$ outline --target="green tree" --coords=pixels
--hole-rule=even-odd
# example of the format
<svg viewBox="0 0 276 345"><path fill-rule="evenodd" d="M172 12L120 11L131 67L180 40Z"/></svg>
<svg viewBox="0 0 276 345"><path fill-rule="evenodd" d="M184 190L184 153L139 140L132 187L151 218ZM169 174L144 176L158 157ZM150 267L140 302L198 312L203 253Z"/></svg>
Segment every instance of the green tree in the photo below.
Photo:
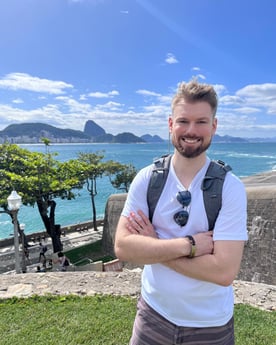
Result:
<svg viewBox="0 0 276 345"><path fill-rule="evenodd" d="M86 177L86 187L89 193L91 198L92 208L92 212L93 226L96 231L97 229L97 222L96 207L95 198L98 193L97 188L97 179L101 178L105 175L111 176L120 170L122 166L120 163L111 160L103 162L104 155L102 151L99 151L95 153L86 153L80 152L78 157L81 163L85 164L84 173Z"/></svg>
<svg viewBox="0 0 276 345"><path fill-rule="evenodd" d="M33 206L37 204L40 215L46 230L52 240L54 252L61 251L62 247L60 239L60 225L55 223L55 215L56 203L55 198L67 199L69 200L75 198L77 189L82 189L85 179L82 163L78 160L72 160L65 162L60 162L53 157L57 154L45 153L31 152L16 145L7 143L0 146L0 207L7 209L7 197L14 188L22 197L22 204L29 206Z"/></svg>
<svg viewBox="0 0 276 345"><path fill-rule="evenodd" d="M111 182L114 188L128 192L130 185L135 176L136 176L137 172L136 168L131 164L126 164L128 165L122 165L121 170L116 174L114 179L112 180L111 178Z"/></svg>

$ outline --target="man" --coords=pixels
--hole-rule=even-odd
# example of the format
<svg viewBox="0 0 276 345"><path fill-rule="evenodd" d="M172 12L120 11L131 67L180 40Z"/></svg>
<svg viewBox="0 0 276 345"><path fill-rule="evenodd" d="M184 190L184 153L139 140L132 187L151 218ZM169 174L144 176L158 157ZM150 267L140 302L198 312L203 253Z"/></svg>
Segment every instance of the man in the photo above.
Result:
<svg viewBox="0 0 276 345"><path fill-rule="evenodd" d="M54 260L55 263L59 263L60 267L60 270L64 272L67 271L68 267L70 264L69 258L66 257L68 256L65 256L63 252L58 252L58 258L55 262Z"/></svg>
<svg viewBox="0 0 276 345"><path fill-rule="evenodd" d="M46 260L47 262L45 254L47 250L47 246L45 244L43 245L40 241L39 243L39 247L40 251L39 256L39 263L42 262L43 267L46 268Z"/></svg>
<svg viewBox="0 0 276 345"><path fill-rule="evenodd" d="M201 184L210 162L206 152L216 131L217 125L216 113L217 107L217 95L212 86L193 81L181 83L177 93L172 101L172 112L168 122L172 143L175 147L167 180L155 210L151 224L148 218L147 189L152 167L146 167L138 173L132 184L117 228L115 240L115 252L119 259L145 265L142 276L142 289L132 333L131 345L207 344L212 345L234 345L233 309L233 290L231 285L239 270L245 240L247 240L246 221L246 195L244 187L238 178L228 172L225 178L222 195L222 206L213 230L208 228L208 221L204 206ZM185 212L186 220L181 219L181 211Z"/></svg>

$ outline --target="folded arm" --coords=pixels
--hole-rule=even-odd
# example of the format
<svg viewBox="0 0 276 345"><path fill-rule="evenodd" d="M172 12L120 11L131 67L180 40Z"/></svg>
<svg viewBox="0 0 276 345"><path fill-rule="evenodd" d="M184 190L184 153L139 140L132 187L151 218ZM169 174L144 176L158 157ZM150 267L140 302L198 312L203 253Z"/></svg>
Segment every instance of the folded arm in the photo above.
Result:
<svg viewBox="0 0 276 345"><path fill-rule="evenodd" d="M211 231L200 233L193 236L196 243L196 250L194 258L188 258L191 251L191 242L186 238L159 239L156 235L154 228L142 211L138 211L138 214L131 213L129 217L121 216L117 228L115 240L115 252L118 258L122 260L142 264L148 264L161 263L181 274L188 276L195 279L211 282L219 285L226 286L230 285L235 278L239 270L243 252L244 245L244 241L222 240L213 242Z"/></svg>
<svg viewBox="0 0 276 345"><path fill-rule="evenodd" d="M146 264L163 263L183 257L188 256L191 251L191 244L188 238L184 238L160 239L158 238L152 225L146 216L140 210L137 214L131 213L129 217L121 216L117 228L115 239L115 252L117 257L123 261L127 261L142 264ZM213 252L213 247L212 232L205 232L195 235L197 246L196 256L207 254Z"/></svg>
<svg viewBox="0 0 276 345"><path fill-rule="evenodd" d="M220 285L225 286L231 285L233 281L238 273L240 266L244 245L244 241L214 241L214 254L197 257L191 259L187 258L179 258L166 262L165 265L179 273L196 279L206 281Z"/></svg>

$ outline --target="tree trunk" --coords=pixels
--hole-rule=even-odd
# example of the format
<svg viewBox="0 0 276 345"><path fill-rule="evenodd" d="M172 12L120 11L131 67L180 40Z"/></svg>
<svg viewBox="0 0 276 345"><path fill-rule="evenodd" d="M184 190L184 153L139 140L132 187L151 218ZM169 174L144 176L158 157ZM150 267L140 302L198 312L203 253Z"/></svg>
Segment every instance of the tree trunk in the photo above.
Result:
<svg viewBox="0 0 276 345"><path fill-rule="evenodd" d="M95 197L94 194L91 194L92 209L93 223L94 230L96 231L98 230L97 228L96 213Z"/></svg>
<svg viewBox="0 0 276 345"><path fill-rule="evenodd" d="M37 203L41 218L43 222L46 229L46 231L51 238L52 239L53 251L54 253L59 252L63 250L63 246L61 242L60 237L61 233L59 224L55 224L55 214L56 202L53 200L46 200L48 201L39 200ZM50 214L48 217L48 207L50 207Z"/></svg>

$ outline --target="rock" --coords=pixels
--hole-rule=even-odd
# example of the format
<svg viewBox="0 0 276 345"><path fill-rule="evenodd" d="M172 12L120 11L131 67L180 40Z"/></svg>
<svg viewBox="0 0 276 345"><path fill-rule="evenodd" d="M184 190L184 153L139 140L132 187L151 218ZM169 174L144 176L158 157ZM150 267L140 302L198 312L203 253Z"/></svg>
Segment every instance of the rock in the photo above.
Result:
<svg viewBox="0 0 276 345"><path fill-rule="evenodd" d="M0 298L24 297L25 298L35 295L44 295L48 294L57 295L67 295L72 294L80 296L92 296L96 294L105 294L123 296L129 296L136 298L140 295L141 281L141 270L137 269L135 271L127 270L120 272L63 272L39 273L17 274L4 274L0 275ZM276 286L236 280L233 285L235 296L235 304L248 304L261 309L269 311L276 311Z"/></svg>

